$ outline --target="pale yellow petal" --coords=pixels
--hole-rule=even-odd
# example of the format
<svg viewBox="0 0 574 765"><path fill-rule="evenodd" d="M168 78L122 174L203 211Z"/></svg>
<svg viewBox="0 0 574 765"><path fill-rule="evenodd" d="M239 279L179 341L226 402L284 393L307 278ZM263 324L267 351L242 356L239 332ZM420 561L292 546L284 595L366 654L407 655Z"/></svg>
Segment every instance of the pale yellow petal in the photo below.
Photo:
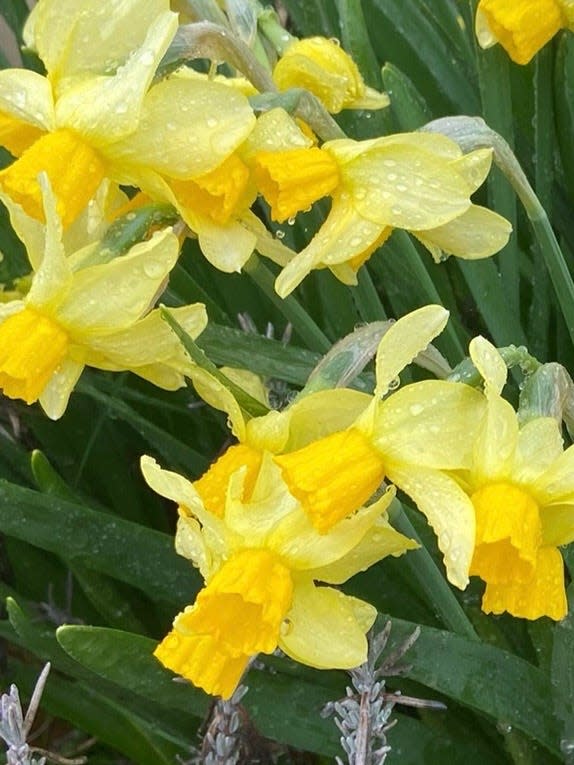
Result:
<svg viewBox="0 0 574 765"><path fill-rule="evenodd" d="M241 156L247 163L257 151L283 151L295 148L306 148L312 146L312 140L303 133L293 118L283 108L275 108L261 114L258 118L252 131L241 148Z"/></svg>
<svg viewBox="0 0 574 765"><path fill-rule="evenodd" d="M493 154L493 149L489 148L483 148L475 150L463 155L459 158L452 161L451 165L466 181L468 185L468 191L472 194L479 188L486 179L492 164Z"/></svg>
<svg viewBox="0 0 574 765"><path fill-rule="evenodd" d="M505 363L497 349L485 338L481 336L477 336L470 341L469 348L469 354L475 366L485 381L486 390L496 394L500 394L506 382L507 376L507 368Z"/></svg>
<svg viewBox="0 0 574 765"><path fill-rule="evenodd" d="M7 114L16 119L45 131L52 130L55 126L55 118L52 94L49 81L41 75L33 71L22 69L3 69L0 73L0 113Z"/></svg>
<svg viewBox="0 0 574 765"><path fill-rule="evenodd" d="M472 205L467 211L453 220L441 226L423 231L415 231L411 232L428 248L435 260L443 260L443 254L458 256L466 260L479 259L491 256L503 248L507 243L512 230L510 223L505 218L490 210L476 205Z"/></svg>
<svg viewBox="0 0 574 765"><path fill-rule="evenodd" d="M533 489L541 505L553 503L561 503L565 501L569 502L574 499L574 446L571 446L558 456L533 485Z"/></svg>
<svg viewBox="0 0 574 765"><path fill-rule="evenodd" d="M446 325L449 315L448 311L439 305L427 305L408 314L394 323L384 335L378 347L376 358L376 368L377 384L375 394L380 397L386 394L391 384L405 367L439 335Z"/></svg>
<svg viewBox="0 0 574 765"><path fill-rule="evenodd" d="M101 75L83 79L76 85L67 89L56 103L56 118L58 126L71 128L97 148L104 150L111 144L132 134L138 126L143 109L144 98L154 76L157 66L177 30L177 16L173 14L163 14L151 24L146 39L140 48L134 51L123 66L112 76Z"/></svg>
<svg viewBox="0 0 574 765"><path fill-rule="evenodd" d="M382 497L371 505L361 508L351 515L338 522L325 533L319 533L312 524L308 514L301 508L285 516L269 535L267 544L286 560L294 570L309 570L327 566L342 558L358 544L380 516L386 511L395 495L394 487L390 487Z"/></svg>
<svg viewBox="0 0 574 765"><path fill-rule="evenodd" d="M84 368L83 364L76 362L71 359L65 359L53 375L40 396L39 401L44 411L50 419L55 420L59 419L65 412L71 394Z"/></svg>
<svg viewBox="0 0 574 765"><path fill-rule="evenodd" d="M88 338L89 349L105 356L112 364L116 364L126 369L157 363L165 363L184 364L187 357L180 340L162 317L159 310L154 310L133 325L118 332ZM170 313L185 331L194 338L198 336L208 323L205 308L201 303L189 306L170 309ZM88 354L87 363L90 363Z"/></svg>
<svg viewBox="0 0 574 765"><path fill-rule="evenodd" d="M351 669L366 661L368 648L365 633L376 617L376 610L368 604L328 587L316 587L311 580L301 579L296 581L292 605L286 617L286 623L279 640L279 646L290 657L305 664L320 668L330 668ZM358 609L362 612L359 618Z"/></svg>
<svg viewBox="0 0 574 765"><path fill-rule="evenodd" d="M253 253L257 242L256 236L239 222L234 220L224 224L218 224L212 221L206 216L200 216L184 210L183 218L197 235L202 253L213 266L226 273L240 272Z"/></svg>
<svg viewBox="0 0 574 765"><path fill-rule="evenodd" d="M373 443L383 457L402 464L439 469L469 469L472 464L474 439L485 411L486 402L484 396L469 386L459 383L430 380L409 385L397 391L379 406L374 422Z"/></svg>
<svg viewBox="0 0 574 765"><path fill-rule="evenodd" d="M312 570L308 573L314 580L332 584L341 584L359 572L364 571L377 562L390 555L399 556L410 550L420 546L417 542L406 537L393 529L383 515L375 523L366 533L360 542L345 555L338 560L326 566Z"/></svg>
<svg viewBox="0 0 574 765"><path fill-rule="evenodd" d="M570 544L574 539L574 494L572 494L568 500L554 504L542 506L540 509L540 515L542 524L543 544L550 546L559 546Z"/></svg>
<svg viewBox="0 0 574 765"><path fill-rule="evenodd" d="M144 43L149 29L159 17L170 16L168 0L146 0L145 4L137 0L109 0L105 3L96 3L91 0L42 0L33 10L25 26L24 37L26 44L36 50L46 66L53 82L58 83L59 79L115 71L137 49Z"/></svg>
<svg viewBox="0 0 574 765"><path fill-rule="evenodd" d="M467 182L448 162L420 148L413 140L412 144L389 144L364 153L356 159L341 168L343 186L352 193L355 209L367 220L383 225L406 229L422 229L433 228L444 224L465 212L470 205Z"/></svg>
<svg viewBox="0 0 574 765"><path fill-rule="evenodd" d="M465 588L468 583L469 569L474 550L475 538L475 513L471 500L452 478L438 471L425 468L389 463L387 467L389 479L413 499L419 509L425 516L436 534L439 548L443 554L447 577L451 583L461 589Z"/></svg>
<svg viewBox="0 0 574 765"><path fill-rule="evenodd" d="M58 311L58 320L73 333L75 338L121 330L130 326L144 314L154 301L166 277L176 261L179 249L178 240L170 230L156 232L148 241L135 245L128 254L107 263L83 269L75 274L73 284Z"/></svg>
<svg viewBox="0 0 574 765"><path fill-rule="evenodd" d="M213 572L212 567L213 560L209 549L204 540L200 523L192 516L181 515L178 519L177 528L175 539L175 549L178 554L192 561L198 568L204 580L209 579Z"/></svg>
<svg viewBox="0 0 574 765"><path fill-rule="evenodd" d="M163 80L151 88L144 100L140 123L136 132L125 139L107 148L107 155L115 161L137 166L143 165L174 178L186 179L204 175L217 167L242 143L252 130L255 123L255 117L246 98L234 90L215 82L178 79Z"/></svg>
<svg viewBox="0 0 574 765"><path fill-rule="evenodd" d="M334 197L330 212L325 221L306 248L299 252L283 270L275 282L275 288L280 297L285 297L293 291L311 270L322 266L335 264L352 259L371 247L383 233L383 227L366 219L354 209L348 194L339 194Z"/></svg>
<svg viewBox="0 0 574 765"><path fill-rule="evenodd" d="M516 413L509 403L497 395L490 395L488 399L485 414L478 430L474 445L474 457L472 471L472 478L475 485L479 485L488 482L511 479L519 431Z"/></svg>
<svg viewBox="0 0 574 765"><path fill-rule="evenodd" d="M191 364L186 373L192 381L198 395L212 407L227 413L229 420L229 425L233 433L240 442L246 441L245 430L246 423L240 407L236 399L227 387L205 370Z"/></svg>
<svg viewBox="0 0 574 765"><path fill-rule="evenodd" d="M514 480L524 485L532 484L539 479L545 481L545 472L552 468L552 464L563 454L563 441L559 426L555 419L550 417L539 417L527 423L521 427L519 432L512 475Z"/></svg>

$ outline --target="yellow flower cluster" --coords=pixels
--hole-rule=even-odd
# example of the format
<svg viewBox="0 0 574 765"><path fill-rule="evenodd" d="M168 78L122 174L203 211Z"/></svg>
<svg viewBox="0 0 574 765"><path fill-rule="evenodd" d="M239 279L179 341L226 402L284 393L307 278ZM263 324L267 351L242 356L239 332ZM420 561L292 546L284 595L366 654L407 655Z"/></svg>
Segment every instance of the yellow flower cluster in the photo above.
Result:
<svg viewBox="0 0 574 765"><path fill-rule="evenodd" d="M374 607L337 589L345 580L390 555L398 556L418 545L391 528L388 511L398 489L414 502L435 531L449 581L462 590L473 575L487 582L482 608L533 619L546 614L558 620L566 614L563 563L557 547L574 539L574 451L564 451L558 423L542 416L522 426L512 406L501 397L507 370L497 350L480 336L470 343L470 357L484 381L483 391L455 381L429 380L394 389L398 376L444 328L449 314L439 306L426 306L400 319L382 338L376 355L376 387L372 395L345 388L302 395L284 410L249 419L219 379L193 364L155 306L178 259L182 232L193 232L206 258L222 272L241 271L255 249L281 267L275 286L279 297L287 297L312 270L327 268L345 284L356 284L358 270L396 228L411 232L439 262L446 254L468 259L485 258L502 249L511 233L507 220L470 200L490 172L491 150L464 151L445 135L412 132L360 141L343 138L323 140L279 105L258 112L233 77L206 77L184 66L165 75L161 63L174 40L180 22L167 0L116 3L113 12L93 0L38 0L23 31L26 45L37 52L47 73L8 68L0 72L0 142L14 159L0 174L0 196L30 257L29 291L0 303L0 387L6 396L40 404L51 419L61 417L84 366L110 371L129 370L166 390L178 389L191 376L199 394L211 405L228 413L237 442L194 483L144 457L141 470L152 489L178 504L177 551L197 566L206 583L194 603L181 612L155 653L162 663L209 692L230 697L253 655L277 649L313 667L353 668L367 659L366 633L377 617ZM384 108L389 98L365 85L352 59L334 41L315 38L291 42L275 65L271 80L280 92L304 88L318 100L321 111ZM481 45L499 41L521 63L571 19L570 3L551 0L538 4L481 0L476 21ZM143 199L172 205L182 224L157 230L122 253L111 253L104 240L109 226ZM296 253L283 246L264 224L263 207L276 222L288 221L323 198L331 208L315 235ZM207 326L205 307L198 304L175 308L172 315L192 339ZM98 45L89 44L93 28L99 29ZM125 188L140 192L132 202Z"/></svg>

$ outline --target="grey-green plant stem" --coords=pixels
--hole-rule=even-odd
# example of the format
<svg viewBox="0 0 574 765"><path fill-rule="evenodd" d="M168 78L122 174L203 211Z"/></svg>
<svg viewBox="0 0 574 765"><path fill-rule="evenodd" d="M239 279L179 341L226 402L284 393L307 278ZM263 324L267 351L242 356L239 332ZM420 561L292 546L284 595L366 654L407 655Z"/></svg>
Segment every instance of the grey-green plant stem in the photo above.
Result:
<svg viewBox="0 0 574 765"><path fill-rule="evenodd" d="M399 501L395 499L389 508L389 515L392 525L402 534L419 542L422 546L417 550L411 551L404 558L404 565L408 566L413 577L427 596L429 601L447 627L457 634L472 640L479 640L478 636L473 626L431 556L422 543Z"/></svg>
<svg viewBox="0 0 574 765"><path fill-rule="evenodd" d="M533 228L539 249L551 278L570 337L574 343L574 281L569 271L564 257L545 211L508 143L479 117L450 117L436 120L426 125L423 130L443 133L457 142L465 152L487 147L493 149L495 162L501 169L511 184L522 203Z"/></svg>

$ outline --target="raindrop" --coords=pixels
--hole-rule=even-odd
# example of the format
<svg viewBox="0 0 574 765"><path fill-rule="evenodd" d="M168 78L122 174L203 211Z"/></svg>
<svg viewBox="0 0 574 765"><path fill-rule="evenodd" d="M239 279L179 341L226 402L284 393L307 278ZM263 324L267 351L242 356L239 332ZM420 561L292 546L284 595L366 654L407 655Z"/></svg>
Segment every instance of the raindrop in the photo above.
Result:
<svg viewBox="0 0 574 765"><path fill-rule="evenodd" d="M402 213L402 207L398 205L394 205L391 209L392 213L396 215L398 215Z"/></svg>
<svg viewBox="0 0 574 765"><path fill-rule="evenodd" d="M278 239L283 239L285 236L285 232L282 230L280 229L276 231L276 234L275 234Z"/></svg>
<svg viewBox="0 0 574 765"><path fill-rule="evenodd" d="M218 125L218 121L215 117L211 117L207 119L206 123L209 128L214 128Z"/></svg>
<svg viewBox="0 0 574 765"><path fill-rule="evenodd" d="M407 186L404 184L397 184L396 189L400 192L405 192L408 190L408 186Z"/></svg>
<svg viewBox="0 0 574 765"><path fill-rule="evenodd" d="M293 625L290 619L286 618L285 618L281 624L280 631L280 632L282 636L287 636L292 631L293 627Z"/></svg>
<svg viewBox="0 0 574 765"><path fill-rule="evenodd" d="M353 248L358 247L363 243L363 239L360 237L353 237L350 241L350 246Z"/></svg>
<svg viewBox="0 0 574 765"><path fill-rule="evenodd" d="M154 261L150 261L144 262L143 266L143 270L146 276L151 279L156 279L160 278L164 275L165 271L164 264L160 261Z"/></svg>
<svg viewBox="0 0 574 765"><path fill-rule="evenodd" d="M396 162L396 161L391 159L387 159L383 161L383 165L387 167L395 167L397 163Z"/></svg>
<svg viewBox="0 0 574 765"><path fill-rule="evenodd" d="M498 721L496 726L498 731L503 735L507 735L512 732L512 726L510 723L502 721Z"/></svg>
<svg viewBox="0 0 574 765"><path fill-rule="evenodd" d="M396 390L400 385L400 378L397 376L388 383L388 389L391 391Z"/></svg>
<svg viewBox="0 0 574 765"><path fill-rule="evenodd" d="M398 176L396 173L389 173L387 176L388 181L393 182L397 180Z"/></svg>
<svg viewBox="0 0 574 765"><path fill-rule="evenodd" d="M425 408L423 404L412 404L409 408L410 413L412 416L416 416L420 414L424 411Z"/></svg>
<svg viewBox="0 0 574 765"><path fill-rule="evenodd" d="M296 220L296 216L292 216L288 218L287 223L289 226L293 226L295 224Z"/></svg>
<svg viewBox="0 0 574 765"><path fill-rule="evenodd" d="M147 66L151 66L154 62L154 57L153 53L149 51L146 51L142 53L140 60L142 65Z"/></svg>
<svg viewBox="0 0 574 765"><path fill-rule="evenodd" d="M561 739L560 744L560 749L563 755L570 755L574 753L574 741L569 739Z"/></svg>

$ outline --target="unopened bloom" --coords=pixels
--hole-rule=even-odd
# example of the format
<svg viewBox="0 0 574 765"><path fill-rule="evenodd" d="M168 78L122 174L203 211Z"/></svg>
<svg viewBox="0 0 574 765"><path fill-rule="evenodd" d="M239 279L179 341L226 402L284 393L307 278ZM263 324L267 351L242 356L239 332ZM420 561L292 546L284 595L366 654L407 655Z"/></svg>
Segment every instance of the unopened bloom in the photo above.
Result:
<svg viewBox="0 0 574 765"><path fill-rule="evenodd" d="M483 149L463 155L458 145L445 136L425 133L406 133L365 141L343 139L327 142L320 148L262 151L255 155L259 189L270 204L273 216L280 220L290 217L319 197L329 195L332 199L331 209L324 223L308 245L291 260L276 280L276 291L283 297L290 293L312 269L329 267L338 278L347 283L355 283L357 270L395 228L405 229L417 236L438 260L443 252L469 259L487 257L506 245L511 228L507 221L496 213L471 203L470 197L485 179L491 165L491 150Z"/></svg>
<svg viewBox="0 0 574 765"><path fill-rule="evenodd" d="M558 546L574 541L574 448L564 450L559 426L553 418L539 417L520 426L516 412L500 395L508 372L495 347L479 336L470 343L470 356L485 381L486 408L480 417L469 466L460 472L435 474L421 468L407 479L405 490L415 495L419 508L425 512L440 513L441 509L451 517L450 537L465 533L469 515L475 518L476 534L470 556L458 547L457 559L453 560L454 546L445 551L445 564L465 566L470 575L480 576L486 583L482 606L485 612L501 613L505 611L519 617L535 619L545 615L560 620L567 612L563 564ZM431 452L438 451L430 441L427 446Z"/></svg>
<svg viewBox="0 0 574 765"><path fill-rule="evenodd" d="M158 231L147 241L132 247L128 253L109 262L82 266L84 258L93 256L97 242L67 255L64 251L61 226L50 190L45 188L46 225L43 257L37 261L29 292L24 298L0 304L0 387L7 396L32 403L38 400L50 418L58 419L65 410L70 395L85 365L112 371L130 370L165 389L176 389L184 384L183 372L189 367L189 361L178 340L156 310L150 311L178 257L179 246L177 238L170 230ZM198 304L175 309L176 317L194 337L202 331L206 323L205 306Z"/></svg>
<svg viewBox="0 0 574 765"><path fill-rule="evenodd" d="M363 109L381 109L389 104L388 96L366 86L355 62L341 47L337 41L322 37L312 37L293 41L286 49L273 70L273 79L281 91L291 88L304 88L315 95L331 113L337 113L346 108Z"/></svg>
<svg viewBox="0 0 574 765"><path fill-rule="evenodd" d="M198 567L206 583L194 603L176 617L173 628L154 653L163 664L213 695L231 696L253 654L273 652L278 645L289 657L318 668L353 668L366 659L367 651L366 633L376 618L376 609L366 603L323 584L339 584L387 555L399 555L417 545L389 527L385 511L395 492L390 490L371 506L362 508L319 533L298 501L290 492L270 454L264 453L254 479L247 466L237 467L228 480L223 504L207 505L197 487L179 475L161 469L150 457L142 457L142 469L147 482L156 492L177 502L180 509L175 549Z"/></svg>
<svg viewBox="0 0 574 765"><path fill-rule="evenodd" d="M544 47L562 28L574 29L574 3L570 0L496 0L480 0L477 10L476 23L476 31L479 43L485 49L499 42L513 61L519 64L527 64L539 50Z"/></svg>
<svg viewBox="0 0 574 765"><path fill-rule="evenodd" d="M153 198L178 200L187 196L181 184L210 174L226 160L250 132L256 120L246 98L234 89L198 78L172 77L153 84L155 72L177 29L177 15L169 10L169 0L151 0L143 5L133 0L120 4L112 13L106 4L85 0L69 5L57 0L40 0L33 10L23 31L26 44L37 51L47 69L46 77L28 70L7 69L0 72L0 143L19 159L0 174L0 187L31 215L42 219L42 200L37 178L42 170L49 176L64 226L69 226L107 176L118 183L139 187Z"/></svg>

